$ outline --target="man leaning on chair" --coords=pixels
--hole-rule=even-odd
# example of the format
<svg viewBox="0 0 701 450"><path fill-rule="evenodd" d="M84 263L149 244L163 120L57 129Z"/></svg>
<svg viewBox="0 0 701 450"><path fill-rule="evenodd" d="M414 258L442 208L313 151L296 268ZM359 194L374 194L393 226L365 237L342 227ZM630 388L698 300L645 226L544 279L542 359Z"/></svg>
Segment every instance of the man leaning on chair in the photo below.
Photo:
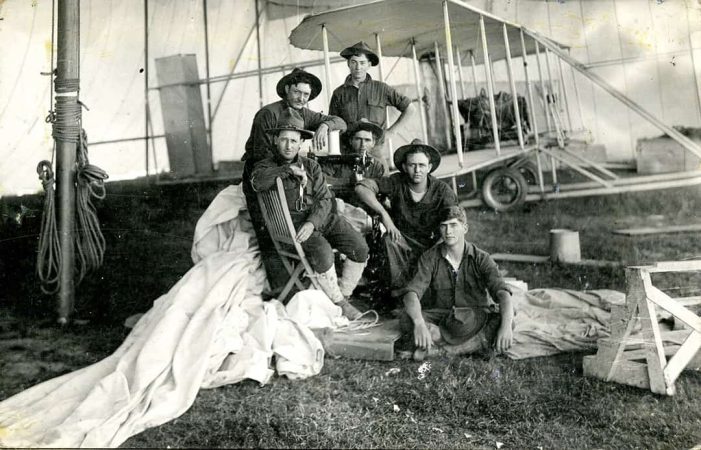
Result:
<svg viewBox="0 0 701 450"><path fill-rule="evenodd" d="M342 217L332 211L333 198L320 167L316 161L298 154L302 140L312 138L313 133L303 128L304 121L299 112L291 107L281 113L276 126L267 131L274 137L275 153L255 165L250 182L255 191L259 192L273 188L278 177L282 180L291 217L297 233L296 238L304 251L320 286L332 301L341 307L344 316L352 320L357 319L362 313L347 301L359 282L367 261L369 249L364 237L359 233ZM333 247L346 256L339 279L334 264Z"/></svg>

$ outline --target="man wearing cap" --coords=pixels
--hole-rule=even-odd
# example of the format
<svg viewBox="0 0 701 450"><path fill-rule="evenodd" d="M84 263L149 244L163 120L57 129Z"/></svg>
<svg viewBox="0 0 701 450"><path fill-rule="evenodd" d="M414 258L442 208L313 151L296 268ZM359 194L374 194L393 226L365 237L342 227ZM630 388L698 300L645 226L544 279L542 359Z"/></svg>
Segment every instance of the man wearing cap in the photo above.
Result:
<svg viewBox="0 0 701 450"><path fill-rule="evenodd" d="M277 83L276 91L281 100L265 106L256 113L242 159L244 163L243 180L243 190L251 219L261 250L268 280L274 290L284 284L285 269L274 249L259 209L255 194L250 183L251 174L256 163L272 155L275 149L273 139L266 131L275 127L281 114L288 109L297 110L303 121L303 129L316 131L312 143L317 148L324 147L328 130L345 131L346 125L342 118L322 114L306 108L307 102L317 97L323 88L321 82L316 76L296 67L292 72L282 77Z"/></svg>
<svg viewBox="0 0 701 450"><path fill-rule="evenodd" d="M332 212L333 197L329 190L319 164L314 160L298 155L302 139L310 139L314 134L303 128L304 121L296 110L290 109L280 116L277 126L269 130L274 139L276 150L275 154L257 163L253 171L251 182L253 189L258 192L273 188L277 177L282 179L285 189L288 206L293 223L297 232L296 239L301 245L313 269L317 274L317 280L324 291L333 302L341 307L343 314L351 320L358 318L361 314L348 300L361 277L367 261L369 249L362 235L353 229L345 219ZM346 256L340 279L337 277L332 246Z"/></svg>
<svg viewBox="0 0 701 450"><path fill-rule="evenodd" d="M341 51L340 55L346 59L350 72L343 85L335 89L330 102L329 113L340 117L348 123L353 123L365 118L386 130L386 134L392 134L396 128L401 126L413 113L414 107L408 97L401 94L392 87L381 81L373 80L367 72L370 66L376 66L379 62L379 58L365 42L361 41ZM385 110L387 106L392 106L401 112L400 116L391 127L387 127ZM382 144L381 140L375 144Z"/></svg>
<svg viewBox="0 0 701 450"><path fill-rule="evenodd" d="M400 325L405 334L412 335L417 350L414 354L415 359L422 359L436 341L444 343L443 349L450 353L472 353L493 346L500 352L506 351L512 344L513 309L511 291L500 275L498 267L489 254L466 240L468 226L464 210L458 206L452 206L442 211L439 228L442 241L421 255L416 274L404 289L403 299L405 311L400 319ZM424 296L429 290L432 295Z"/></svg>
<svg viewBox="0 0 701 450"><path fill-rule="evenodd" d="M429 174L438 168L441 159L440 154L436 149L416 139L410 144L400 147L394 154L394 164L400 171L384 178L365 179L358 183L355 189L357 195L367 206L379 215L386 230L383 239L389 265L390 286L393 296L399 295L395 292L413 278L416 261L423 251L434 245L438 238L437 233L441 209L457 204L457 198L451 187ZM388 212L378 199L376 195L385 195L390 201L391 207Z"/></svg>

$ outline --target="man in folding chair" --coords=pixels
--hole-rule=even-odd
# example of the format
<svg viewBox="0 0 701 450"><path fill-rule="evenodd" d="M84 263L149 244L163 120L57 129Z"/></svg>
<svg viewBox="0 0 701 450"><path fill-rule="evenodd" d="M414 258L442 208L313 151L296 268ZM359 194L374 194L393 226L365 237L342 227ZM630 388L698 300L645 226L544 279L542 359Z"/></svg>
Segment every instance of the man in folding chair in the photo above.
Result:
<svg viewBox="0 0 701 450"><path fill-rule="evenodd" d="M320 286L333 302L342 308L343 315L352 320L359 318L362 314L348 300L361 277L367 261L369 248L362 235L353 229L345 219L332 211L333 197L327 186L322 170L317 162L308 158L298 155L302 139L311 139L314 133L303 128L304 122L300 114L291 108L280 114L277 127L267 130L274 136L275 154L257 163L253 170L251 184L256 193L274 188L277 177L282 180L291 217L297 233L296 238L306 254ZM346 256L340 279L336 276L333 247Z"/></svg>

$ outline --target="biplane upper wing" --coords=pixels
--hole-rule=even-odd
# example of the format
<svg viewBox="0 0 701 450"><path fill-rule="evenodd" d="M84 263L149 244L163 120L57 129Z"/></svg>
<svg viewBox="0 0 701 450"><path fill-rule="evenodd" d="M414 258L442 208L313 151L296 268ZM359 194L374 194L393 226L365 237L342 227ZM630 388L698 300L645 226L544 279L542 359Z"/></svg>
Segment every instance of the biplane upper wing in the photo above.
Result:
<svg viewBox="0 0 701 450"><path fill-rule="evenodd" d="M433 50L435 41L441 46L445 41L444 19L442 0L382 0L364 4L341 8L307 16L290 34L290 43L298 48L316 50L323 50L321 27L325 25L327 30L329 50L337 52L361 40L374 46L376 34L380 34L383 56L411 56L410 43L414 41L419 55ZM506 58L503 30L503 24L507 26L511 55L515 57L523 55L519 30L524 27L518 24L506 21L458 0L447 0L453 45L459 46L461 52L472 52L478 64L483 62L479 20L483 16L490 57L493 61ZM525 39L526 53L535 53L535 43L533 39ZM561 48L568 48L565 44L549 40Z"/></svg>

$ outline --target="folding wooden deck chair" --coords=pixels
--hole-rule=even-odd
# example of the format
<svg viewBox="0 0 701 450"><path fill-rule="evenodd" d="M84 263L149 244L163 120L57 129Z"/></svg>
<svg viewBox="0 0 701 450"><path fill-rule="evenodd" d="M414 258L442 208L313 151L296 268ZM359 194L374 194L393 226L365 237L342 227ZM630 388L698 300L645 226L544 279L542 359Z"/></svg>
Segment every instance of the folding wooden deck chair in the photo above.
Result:
<svg viewBox="0 0 701 450"><path fill-rule="evenodd" d="M284 187L281 179L276 177L276 187L264 192L258 192L257 196L267 228L270 234L276 250L290 276L288 281L277 296L278 300L284 303L294 284L301 290L306 289L299 276L305 275L316 289L321 289L315 277L312 269L300 244L295 239L297 233L293 224L287 204Z"/></svg>
<svg viewBox="0 0 701 450"><path fill-rule="evenodd" d="M701 297L672 298L653 285L651 278L651 273L701 271L701 259L692 261L660 262L653 266L627 267L626 272L627 293L625 305L613 305L611 313L611 337L598 340L598 354L584 357L583 372L587 376L648 389L657 394L674 395L676 380L684 369L701 369L701 317L687 307L701 304ZM671 314L676 324L684 324L678 329L662 332L657 321L656 308L660 308ZM634 332L639 326L640 332Z"/></svg>

